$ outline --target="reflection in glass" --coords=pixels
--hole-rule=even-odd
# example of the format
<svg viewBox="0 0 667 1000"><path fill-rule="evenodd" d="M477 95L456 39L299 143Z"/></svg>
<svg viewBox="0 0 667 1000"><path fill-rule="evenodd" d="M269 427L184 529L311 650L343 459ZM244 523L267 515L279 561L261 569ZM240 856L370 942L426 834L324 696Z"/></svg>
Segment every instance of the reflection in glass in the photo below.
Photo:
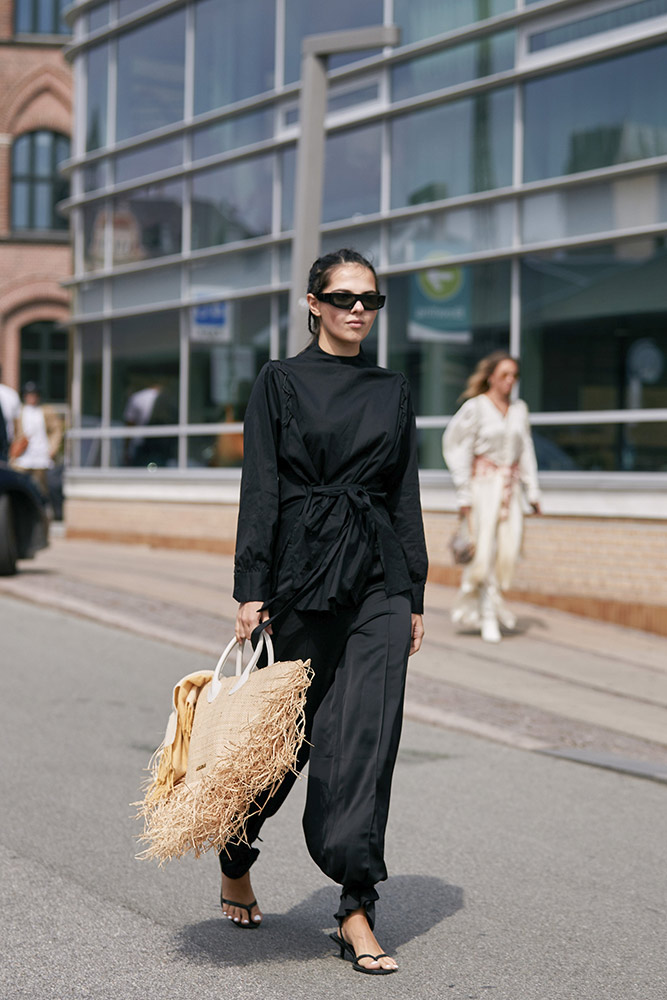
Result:
<svg viewBox="0 0 667 1000"><path fill-rule="evenodd" d="M112 296L112 306L119 309L145 305L149 303L169 302L180 298L180 276L181 272L179 266L172 266L158 269L125 274L114 277L111 282Z"/></svg>
<svg viewBox="0 0 667 1000"><path fill-rule="evenodd" d="M512 178L513 93L511 89L504 88L423 111L401 116L392 121L392 178L391 205L396 208L510 185Z"/></svg>
<svg viewBox="0 0 667 1000"><path fill-rule="evenodd" d="M667 172L646 174L561 189L528 197L524 200L522 225L524 242L535 242L627 228L653 225L667 220Z"/></svg>
<svg viewBox="0 0 667 1000"><path fill-rule="evenodd" d="M115 180L117 184L165 169L176 167L182 162L183 150L183 138L175 138L142 147L135 151L119 155L115 159Z"/></svg>
<svg viewBox="0 0 667 1000"><path fill-rule="evenodd" d="M190 357L189 422L194 423L232 423L242 421L252 386L260 369L270 356L270 296L223 302L192 307L190 318ZM236 464L235 459L242 457L242 439L226 435L213 440L211 454L203 464L212 465Z"/></svg>
<svg viewBox="0 0 667 1000"><path fill-rule="evenodd" d="M90 151L101 148L107 141L108 46L107 42L89 50L85 55L86 75L86 150Z"/></svg>
<svg viewBox="0 0 667 1000"><path fill-rule="evenodd" d="M514 206L509 200L493 203L435 212L420 216L392 222L389 227L389 246L390 264L425 260L429 257L467 254L512 246Z"/></svg>
<svg viewBox="0 0 667 1000"><path fill-rule="evenodd" d="M536 32L528 37L528 48L530 52L543 50L550 47L570 43L576 40L606 31L615 30L640 21L667 13L667 0L639 0L639 2L631 3L586 17L576 18L564 24L545 30Z"/></svg>
<svg viewBox="0 0 667 1000"><path fill-rule="evenodd" d="M575 249L525 257L521 269L522 313L522 356L521 393L534 412L667 407L667 334L664 291L667 281L667 251L653 240L643 239L611 246Z"/></svg>
<svg viewBox="0 0 667 1000"><path fill-rule="evenodd" d="M192 435L187 438L187 463L190 468L241 468L243 460L243 432L235 430L207 435Z"/></svg>
<svg viewBox="0 0 667 1000"><path fill-rule="evenodd" d="M539 470L544 471L667 472L667 426L663 423L642 423L628 424L597 424L591 425L537 426L532 430Z"/></svg>
<svg viewBox="0 0 667 1000"><path fill-rule="evenodd" d="M397 64L391 70L392 100L397 101L511 69L514 65L515 35L514 31L508 31Z"/></svg>
<svg viewBox="0 0 667 1000"><path fill-rule="evenodd" d="M215 295L232 295L240 289L271 284L271 249L267 247L226 255L210 259L206 259L191 265L191 294L193 298Z"/></svg>
<svg viewBox="0 0 667 1000"><path fill-rule="evenodd" d="M401 27L401 44L407 44L418 41L514 10L516 0L456 0L456 2L433 2L433 0L394 0L394 22Z"/></svg>
<svg viewBox="0 0 667 1000"><path fill-rule="evenodd" d="M103 281L95 281L93 282L86 282L78 286L76 290L77 300L76 313L95 313L103 311L104 298L103 293Z"/></svg>
<svg viewBox="0 0 667 1000"><path fill-rule="evenodd" d="M663 99L667 88L667 45L619 56L529 81L524 86L525 132L524 161L524 180L530 181L604 167L639 159L667 154L667 102Z"/></svg>
<svg viewBox="0 0 667 1000"><path fill-rule="evenodd" d="M345 30L374 25L383 24L383 0L366 0L362 4L356 0L339 0L335 3L314 3L310 0L286 0L285 16L286 20L285 41L285 83L295 82L300 78L301 62L301 40L307 35L337 30ZM373 52L350 52L343 55L338 55L329 59L329 68L334 68L366 57Z"/></svg>
<svg viewBox="0 0 667 1000"><path fill-rule="evenodd" d="M376 264L380 260L381 244L381 234L380 229L376 224L363 226L323 233L321 239L321 253L328 253L343 247L352 247Z"/></svg>
<svg viewBox="0 0 667 1000"><path fill-rule="evenodd" d="M193 133L193 158L196 160L222 153L271 138L273 134L273 124L274 114L272 109L260 109L259 111L237 116L218 123L200 128Z"/></svg>
<svg viewBox="0 0 667 1000"><path fill-rule="evenodd" d="M176 311L151 314L115 320L112 326L112 420L114 424L124 424L129 427L151 427L178 424L179 348L179 315ZM173 436L150 436L112 440L112 464L141 467L175 465L177 458L177 438Z"/></svg>
<svg viewBox="0 0 667 1000"><path fill-rule="evenodd" d="M273 156L262 156L215 168L195 174L192 181L192 249L222 244L268 234L271 230Z"/></svg>
<svg viewBox="0 0 667 1000"><path fill-rule="evenodd" d="M157 183L128 193L113 200L113 264L122 264L177 253L181 251L183 186L181 181Z"/></svg>
<svg viewBox="0 0 667 1000"><path fill-rule="evenodd" d="M375 124L333 133L327 137L325 149L325 169L322 214L322 221L327 222L380 211L381 159L381 125Z"/></svg>
<svg viewBox="0 0 667 1000"><path fill-rule="evenodd" d="M195 83L194 110L196 114L227 105L274 88L275 8L274 0L226 0L225 4L217 0L200 0L195 5Z"/></svg>
<svg viewBox="0 0 667 1000"><path fill-rule="evenodd" d="M497 349L507 349L509 342L510 294L510 263L502 262L474 265L454 265L423 270L412 275L390 277L386 283L388 297L386 310L389 326L389 367L404 372L410 381L416 413L425 416L454 413L468 376L479 359ZM422 456L426 468L443 468L439 440L429 438L431 451Z"/></svg>
<svg viewBox="0 0 667 1000"><path fill-rule="evenodd" d="M105 2L96 6L89 11L88 31L92 32L106 26L109 22L109 3Z"/></svg>
<svg viewBox="0 0 667 1000"><path fill-rule="evenodd" d="M184 111L185 11L180 9L119 36L118 43L117 124L116 139L124 139L182 120Z"/></svg>
<svg viewBox="0 0 667 1000"><path fill-rule="evenodd" d="M81 329L81 362L82 366L81 381L81 428L100 427L102 412L102 324L84 325ZM100 439L84 439L76 444L80 450L78 464L84 467L100 466Z"/></svg>
<svg viewBox="0 0 667 1000"><path fill-rule="evenodd" d="M97 270L105 267L105 236L108 213L105 202L101 201L83 206L84 258L84 266L86 270Z"/></svg>

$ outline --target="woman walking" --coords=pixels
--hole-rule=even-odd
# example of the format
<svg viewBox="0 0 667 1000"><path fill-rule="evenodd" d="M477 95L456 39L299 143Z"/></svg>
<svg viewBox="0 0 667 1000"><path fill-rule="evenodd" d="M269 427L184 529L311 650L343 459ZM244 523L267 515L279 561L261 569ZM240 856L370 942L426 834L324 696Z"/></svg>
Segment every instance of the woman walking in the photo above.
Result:
<svg viewBox="0 0 667 1000"><path fill-rule="evenodd" d="M468 520L475 548L473 560L464 567L459 597L451 615L455 623L480 629L483 640L495 643L501 640L499 623L511 630L517 622L502 600L501 593L509 587L520 551L523 525L522 488L535 514L541 513L535 453L529 426L527 405L521 400L512 401L512 391L518 375L518 363L505 352L497 351L481 360L468 380L463 396L466 400L449 423L443 436L443 454L454 481L460 517Z"/></svg>
<svg viewBox="0 0 667 1000"><path fill-rule="evenodd" d="M360 347L384 303L372 265L356 251L344 249L319 258L310 269L307 296L312 343L295 358L267 363L256 380L245 416L245 447L235 561L235 597L240 603L236 625L237 639L249 638L260 622L279 612L271 627L277 659L311 658L314 675L306 703L306 736L297 765L301 769L310 757L307 797L303 823L308 850L322 871L341 886L335 943L360 973L389 974L398 968L394 959L384 954L373 933L376 884L385 879L384 844L392 775L400 736L407 657L419 649L423 634L422 615L427 563L418 486L415 422L406 378L372 364ZM253 845L265 820L277 811L296 779L290 774L248 822L248 844L229 844L220 852L223 912L240 927L257 926L263 919L251 887L249 871L259 852Z"/></svg>

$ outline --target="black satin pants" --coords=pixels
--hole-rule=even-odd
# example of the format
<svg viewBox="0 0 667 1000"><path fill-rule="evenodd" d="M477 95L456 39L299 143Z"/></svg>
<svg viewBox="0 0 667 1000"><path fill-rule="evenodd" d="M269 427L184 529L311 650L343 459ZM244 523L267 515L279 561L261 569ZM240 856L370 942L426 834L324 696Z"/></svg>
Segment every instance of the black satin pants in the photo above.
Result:
<svg viewBox="0 0 667 1000"><path fill-rule="evenodd" d="M411 631L410 601L405 595L387 597L381 586L370 589L359 608L337 612L292 611L274 631L275 660L310 658L315 673L306 701L306 739L299 754L298 770L310 759L303 825L309 854L324 873L343 888L336 919L364 906L372 927L374 922L375 885L388 877L383 853L392 777L401 731L405 681ZM270 798L258 801L261 811L250 818L247 829L248 844L229 844L219 853L222 872L233 879L244 875L260 853L253 845L265 820L277 812L296 780L290 773Z"/></svg>

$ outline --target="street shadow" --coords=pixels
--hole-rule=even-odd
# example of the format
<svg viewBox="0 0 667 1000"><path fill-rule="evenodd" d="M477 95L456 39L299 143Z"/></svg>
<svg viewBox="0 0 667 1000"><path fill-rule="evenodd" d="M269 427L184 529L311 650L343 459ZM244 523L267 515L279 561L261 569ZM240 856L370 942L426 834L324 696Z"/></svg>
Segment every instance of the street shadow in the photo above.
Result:
<svg viewBox="0 0 667 1000"><path fill-rule="evenodd" d="M333 914L337 905L337 894L329 888L322 888L283 914L264 913L264 926L255 932L242 929L222 917L186 925L176 935L175 958L199 964L220 967L247 965L292 959L320 958L336 949L326 934L336 926ZM378 931L382 944L390 953L405 943L422 935L463 908L463 890L440 879L428 876L405 875L393 877L381 890L381 901L378 907Z"/></svg>

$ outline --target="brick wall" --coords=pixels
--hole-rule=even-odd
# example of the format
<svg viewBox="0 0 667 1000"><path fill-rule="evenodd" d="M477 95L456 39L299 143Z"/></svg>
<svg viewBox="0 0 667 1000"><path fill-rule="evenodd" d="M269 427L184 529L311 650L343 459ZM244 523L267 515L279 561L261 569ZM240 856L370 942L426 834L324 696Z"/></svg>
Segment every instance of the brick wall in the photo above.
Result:
<svg viewBox="0 0 667 1000"><path fill-rule="evenodd" d="M41 44L12 43L13 25L13 0L0 0L0 177L0 358L5 382L18 388L19 373L20 329L25 324L41 318L65 322L69 311L69 295L59 282L71 275L71 250L67 243L38 243L11 231L11 151L13 139L26 132L41 129L72 135L72 83L71 72L63 57L60 47Z"/></svg>
<svg viewBox="0 0 667 1000"><path fill-rule="evenodd" d="M667 522L634 521L630 519L559 517L526 518L523 555L509 599L524 600L667 635ZM236 524L236 506L229 504L138 501L128 502L70 498L65 507L68 537L76 537L233 553ZM424 517L431 568L431 581L458 586L461 571L453 565L447 544L458 520L454 514L428 512Z"/></svg>

